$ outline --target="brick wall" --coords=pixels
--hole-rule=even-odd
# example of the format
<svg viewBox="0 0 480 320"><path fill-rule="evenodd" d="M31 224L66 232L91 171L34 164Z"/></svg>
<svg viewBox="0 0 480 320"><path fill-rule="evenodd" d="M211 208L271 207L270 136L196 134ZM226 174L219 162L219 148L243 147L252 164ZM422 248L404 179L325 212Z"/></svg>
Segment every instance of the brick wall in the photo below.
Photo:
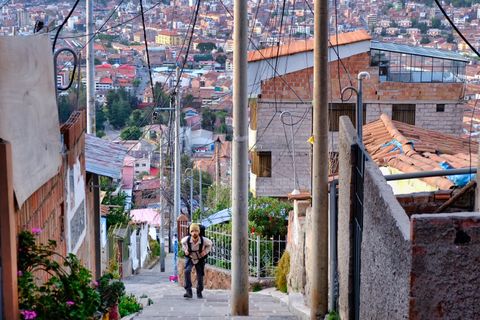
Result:
<svg viewBox="0 0 480 320"><path fill-rule="evenodd" d="M469 213L419 215L413 215L411 224L412 238L412 263L410 293L410 319L477 319L480 312L480 305L478 301L478 291L480 287L480 265L478 260L480 255L480 213L471 212Z"/></svg>
<svg viewBox="0 0 480 320"><path fill-rule="evenodd" d="M46 243L48 239L57 241L57 252L62 255L66 255L67 251L65 224L65 205L67 169L74 164L76 160L80 161L83 175L85 176L84 133L86 122L85 111L74 112L71 117L61 128L61 133L63 134L66 151L60 171L29 197L21 207L16 210L17 232L34 228L42 228L42 233L38 236L41 242ZM89 248L85 248L84 257L84 262L91 256ZM86 266L90 266L90 261L88 261Z"/></svg>

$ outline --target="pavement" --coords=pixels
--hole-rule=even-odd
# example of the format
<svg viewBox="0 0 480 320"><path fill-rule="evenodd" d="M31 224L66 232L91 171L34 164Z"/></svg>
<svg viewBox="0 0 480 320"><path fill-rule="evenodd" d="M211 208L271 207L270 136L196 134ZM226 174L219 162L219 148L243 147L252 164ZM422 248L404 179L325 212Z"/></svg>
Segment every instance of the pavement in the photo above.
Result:
<svg viewBox="0 0 480 320"><path fill-rule="evenodd" d="M165 272L160 272L160 264L156 264L152 269L141 269L139 273L123 280L128 294L132 293L139 298L145 308L138 314L127 319L143 319L147 320L156 319L255 319L279 320L300 319L306 318L294 310L289 312L289 300L287 295L280 292L274 288L270 288L257 292L249 292L249 316L231 316L230 290L203 290L203 300L196 297L195 289L193 289L194 297L189 299L183 297L185 290L178 283L169 281L169 276L173 274L173 254L168 254L165 263ZM149 299L154 303L147 306Z"/></svg>

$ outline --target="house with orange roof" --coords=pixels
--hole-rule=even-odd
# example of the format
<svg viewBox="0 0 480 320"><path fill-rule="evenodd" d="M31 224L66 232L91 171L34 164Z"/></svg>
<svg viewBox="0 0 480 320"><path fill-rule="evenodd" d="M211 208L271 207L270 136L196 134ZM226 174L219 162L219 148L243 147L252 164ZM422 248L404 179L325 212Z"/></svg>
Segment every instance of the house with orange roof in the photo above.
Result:
<svg viewBox="0 0 480 320"><path fill-rule="evenodd" d="M455 135L462 134L465 85L465 69L468 59L457 53L430 48L414 47L394 43L373 41L367 31L360 30L331 37L329 43L329 77L323 84L328 85L330 98L329 109L329 147L331 158L335 158L338 148L339 117L346 114L355 123L356 97L352 91L341 93L348 86L357 88L357 73L367 71L371 77L363 81L363 125L377 120L383 112L393 120L407 123L418 127ZM250 110L250 129L249 142L251 166L250 189L255 196L267 196L284 197L295 188L309 191L311 184L311 147L308 141L312 131L313 57L313 40L300 40L284 45L248 52L248 91L251 97ZM295 145L295 158L291 153L293 141ZM289 132L292 125L294 130L294 136ZM293 178L294 166L298 177ZM276 65L276 73L271 69Z"/></svg>

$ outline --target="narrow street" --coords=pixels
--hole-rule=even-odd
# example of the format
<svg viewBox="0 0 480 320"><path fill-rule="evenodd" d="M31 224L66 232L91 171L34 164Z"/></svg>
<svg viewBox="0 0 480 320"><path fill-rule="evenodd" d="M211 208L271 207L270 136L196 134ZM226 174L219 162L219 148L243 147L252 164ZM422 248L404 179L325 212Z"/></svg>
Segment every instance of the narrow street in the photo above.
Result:
<svg viewBox="0 0 480 320"><path fill-rule="evenodd" d="M130 277L124 280L126 288L127 294L133 293L138 297L145 297L140 299L145 306L142 312L131 319L135 319L257 319L283 320L292 319L297 319L288 309L287 305L280 299L286 300L286 295L279 292L272 288L263 290L255 293L250 292L250 315L247 317L233 317L229 315L231 310L229 301L230 297L230 291L226 290L204 290L204 299L197 299L194 288L194 298L190 299L183 298L184 290L178 283L173 283L169 281L169 276L173 274L173 254L168 254L165 265L166 272L160 272L160 265L158 264L151 269L142 269L139 274ZM153 304L147 306L148 299L152 300Z"/></svg>

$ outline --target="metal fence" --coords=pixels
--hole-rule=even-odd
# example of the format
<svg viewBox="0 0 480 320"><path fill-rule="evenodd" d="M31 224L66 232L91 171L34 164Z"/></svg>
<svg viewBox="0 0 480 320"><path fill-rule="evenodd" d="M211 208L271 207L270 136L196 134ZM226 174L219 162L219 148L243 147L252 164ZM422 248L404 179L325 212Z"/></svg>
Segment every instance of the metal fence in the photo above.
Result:
<svg viewBox="0 0 480 320"><path fill-rule="evenodd" d="M259 278L274 277L276 266L286 248L286 239L281 237L263 238L259 236L251 234L249 237L249 243L248 247L249 255L249 276ZM231 271L231 262L232 246L231 248L232 237L231 232L226 225L215 225L207 228L205 232L206 237L213 241L213 247L207 259L207 264ZM189 228L183 222L181 228Z"/></svg>

